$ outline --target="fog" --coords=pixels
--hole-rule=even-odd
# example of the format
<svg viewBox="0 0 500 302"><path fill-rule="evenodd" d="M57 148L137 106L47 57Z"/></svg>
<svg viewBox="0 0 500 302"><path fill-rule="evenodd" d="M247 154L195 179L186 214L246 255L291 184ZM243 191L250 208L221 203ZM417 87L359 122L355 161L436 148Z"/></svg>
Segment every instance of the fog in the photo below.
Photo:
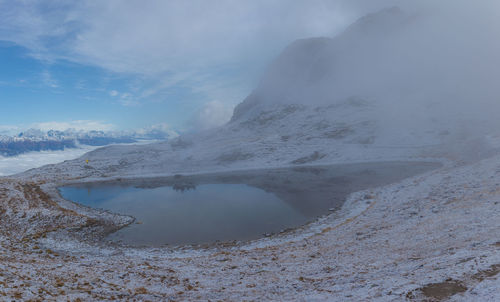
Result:
<svg viewBox="0 0 500 302"><path fill-rule="evenodd" d="M333 104L354 96L374 103L376 119L387 128L402 127L417 129L431 121L445 130L455 133L481 135L494 133L500 126L498 115L500 108L500 3L495 1L416 1L410 2L388 1L376 1L367 6L360 1L354 1L351 5L359 5L359 10L369 10L381 5L399 4L368 15L360 19L336 37L299 40L291 44L271 65L254 94L261 103L296 103L312 105Z"/></svg>
<svg viewBox="0 0 500 302"><path fill-rule="evenodd" d="M0 176L4 176L16 174L31 169L40 167L45 165L58 163L67 160L71 160L79 157L88 152L96 149L98 147L83 146L80 148L72 148L60 151L47 151L31 152L23 154L17 156L7 157L0 156Z"/></svg>

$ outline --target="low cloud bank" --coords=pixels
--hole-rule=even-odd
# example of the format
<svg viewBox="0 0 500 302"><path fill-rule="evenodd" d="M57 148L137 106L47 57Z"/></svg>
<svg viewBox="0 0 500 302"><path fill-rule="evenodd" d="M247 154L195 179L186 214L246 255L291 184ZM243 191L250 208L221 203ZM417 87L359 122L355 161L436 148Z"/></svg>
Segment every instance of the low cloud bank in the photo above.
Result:
<svg viewBox="0 0 500 302"><path fill-rule="evenodd" d="M49 164L53 164L77 158L88 152L97 148L98 147L83 146L80 148L67 149L63 151L51 151L31 152L12 157L6 157L0 156L0 176L6 176L15 174L34 168L40 167Z"/></svg>

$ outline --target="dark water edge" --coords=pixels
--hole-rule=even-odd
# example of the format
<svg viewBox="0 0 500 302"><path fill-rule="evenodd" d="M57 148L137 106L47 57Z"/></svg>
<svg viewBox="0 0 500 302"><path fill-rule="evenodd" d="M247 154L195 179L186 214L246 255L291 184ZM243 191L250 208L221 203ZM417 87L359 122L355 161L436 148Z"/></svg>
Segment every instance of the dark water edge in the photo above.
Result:
<svg viewBox="0 0 500 302"><path fill-rule="evenodd" d="M217 173L188 176L178 175L170 177L118 180L106 182L78 184L59 188L61 194L64 198L88 206L107 210L136 217L137 222L110 235L107 239L133 246L154 246L209 243L234 240L243 241L260 238L265 234L276 233L286 229L298 227L341 207L349 193L385 185L438 168L442 164L431 162L381 162L324 166L271 169Z"/></svg>

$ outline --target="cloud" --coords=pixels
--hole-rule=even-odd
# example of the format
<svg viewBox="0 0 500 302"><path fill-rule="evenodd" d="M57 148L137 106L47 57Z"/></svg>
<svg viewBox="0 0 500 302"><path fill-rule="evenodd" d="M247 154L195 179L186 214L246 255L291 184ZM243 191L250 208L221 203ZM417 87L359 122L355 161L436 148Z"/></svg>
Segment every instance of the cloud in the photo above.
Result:
<svg viewBox="0 0 500 302"><path fill-rule="evenodd" d="M76 121L64 122L45 122L37 123L30 125L30 128L39 129L43 131L54 130L65 131L63 130L72 129L86 131L97 130L106 131L115 130L115 125L98 121L86 120L74 120Z"/></svg>
<svg viewBox="0 0 500 302"><path fill-rule="evenodd" d="M0 125L0 135L12 136L13 135L17 134L20 130L21 129L19 126L9 125Z"/></svg>
<svg viewBox="0 0 500 302"><path fill-rule="evenodd" d="M75 89L82 90L87 88L87 84L86 80L79 80L75 83L74 87Z"/></svg>
<svg viewBox="0 0 500 302"><path fill-rule="evenodd" d="M150 133L154 131L158 131L163 133L167 133L170 139L174 138L179 136L179 134L176 130L172 129L172 127L166 123L160 123L148 127L142 128L136 130L134 131L138 134L143 134Z"/></svg>
<svg viewBox="0 0 500 302"><path fill-rule="evenodd" d="M126 77L129 87L120 87L120 91L107 89L102 90L122 106L136 106L145 101L169 101L169 92L181 87L197 95L207 103L201 112L212 105L214 99L230 107L239 102L249 93L256 79L268 62L293 40L313 36L334 36L362 15L393 5L398 5L409 11L445 11L453 7L476 14L474 19L481 19L478 9L481 5L462 0L451 1L349 0L253 0L243 1L221 0L208 1L202 0L142 1L138 0L124 1L117 0L64 2L59 0L37 1L0 1L0 40L9 41L28 49L31 56L48 63L64 60L98 67L119 78ZM60 84L48 72L41 74L47 86L55 88ZM480 3L495 3L490 0L485 0ZM469 16L464 15L462 20L470 20Z"/></svg>
<svg viewBox="0 0 500 302"><path fill-rule="evenodd" d="M232 115L234 107L225 103L218 101L210 101L203 106L194 116L191 121L190 125L189 125L191 129L200 130L205 130L223 125L229 121Z"/></svg>
<svg viewBox="0 0 500 302"><path fill-rule="evenodd" d="M43 84L43 85L47 86L51 88L58 88L59 86L58 81L53 78L51 74L48 70L46 70L41 73L41 80Z"/></svg>
<svg viewBox="0 0 500 302"><path fill-rule="evenodd" d="M477 1L433 1L414 1L403 10L387 9L360 19L335 39L309 39L293 44L273 65L255 93L259 102L300 103L315 106L342 102L353 97L367 100L374 107L370 117L377 120L378 134L387 130L404 132L415 139L443 129L444 137L451 133L459 139L465 139L466 134L483 134L500 129L499 111L500 81L500 42L497 38L500 25L500 1Z"/></svg>
<svg viewBox="0 0 500 302"><path fill-rule="evenodd" d="M57 0L41 1L28 0L18 2L0 1L0 40L10 41L27 48L33 57L48 63L64 60L80 64L96 66L113 73L129 76L139 80L141 87L138 91L122 89L135 97L121 97L119 103L126 106L133 106L144 100L161 100L165 98L165 92L179 84L188 89L193 88L195 93L204 94L207 100L218 99L214 93L222 97L221 85L214 82L232 82L235 86L230 94L223 96L236 98L225 102L239 102L249 91L249 80L256 76L269 60L291 41L297 38L321 35L333 35L354 18L343 6L342 1L320 0L273 0L234 1L228 0L205 1L201 0L185 1L180 0L166 1L91 1L63 2ZM239 71L225 76L221 75L221 66L232 67ZM51 78L49 73L43 73L49 87L55 88L59 84ZM209 82L199 85L200 74Z"/></svg>
<svg viewBox="0 0 500 302"><path fill-rule="evenodd" d="M266 1L262 0L240 1L221 0L208 2L203 0L185 1L158 1L145 3L141 1L111 1L102 2L82 2L78 5L66 9L63 18L56 22L67 30L55 31L51 21L47 21L45 12L41 17L48 25L49 34L64 38L60 54L68 59L95 65L117 72L136 73L151 75L179 69L204 68L215 65L232 63L251 58L257 53L262 52L262 45L281 47L293 39L314 35L332 35L345 23L344 16L340 11L338 1L313 0L285 1ZM70 31L71 26L75 28L75 33Z"/></svg>
<svg viewBox="0 0 500 302"><path fill-rule="evenodd" d="M220 0L207 2L202 0L184 1L153 1L146 3L142 1L81 1L66 5L57 0L41 2L34 1L12 2L0 2L0 40L10 41L30 49L33 56L47 60L60 59L95 65L116 72L148 74L157 74L183 67L198 67L222 63L237 62L244 57L253 56L266 43L280 47L296 38L314 35L331 35L346 23L337 1L315 0L300 0L291 2L286 0L268 1L261 0L241 1Z"/></svg>
<svg viewBox="0 0 500 302"><path fill-rule="evenodd" d="M11 157L4 157L0 156L0 176L10 175L22 172L26 170L43 166L49 164L53 164L61 162L65 160L69 160L77 158L88 152L99 147L85 146L78 148L73 148L62 151L49 151L31 152Z"/></svg>
<svg viewBox="0 0 500 302"><path fill-rule="evenodd" d="M131 107L140 105L140 103L131 93L125 92L127 93L122 93L119 97L119 103L124 106Z"/></svg>

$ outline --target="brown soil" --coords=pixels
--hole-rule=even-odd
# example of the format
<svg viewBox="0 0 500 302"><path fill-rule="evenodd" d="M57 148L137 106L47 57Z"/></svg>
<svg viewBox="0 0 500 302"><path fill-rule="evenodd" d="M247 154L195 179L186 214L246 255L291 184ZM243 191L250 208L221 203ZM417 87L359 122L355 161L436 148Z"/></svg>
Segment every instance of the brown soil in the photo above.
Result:
<svg viewBox="0 0 500 302"><path fill-rule="evenodd" d="M433 298L439 301L448 298L457 293L466 292L467 288L462 282L455 280L448 280L443 282L429 284L425 286L420 289L426 297Z"/></svg>

